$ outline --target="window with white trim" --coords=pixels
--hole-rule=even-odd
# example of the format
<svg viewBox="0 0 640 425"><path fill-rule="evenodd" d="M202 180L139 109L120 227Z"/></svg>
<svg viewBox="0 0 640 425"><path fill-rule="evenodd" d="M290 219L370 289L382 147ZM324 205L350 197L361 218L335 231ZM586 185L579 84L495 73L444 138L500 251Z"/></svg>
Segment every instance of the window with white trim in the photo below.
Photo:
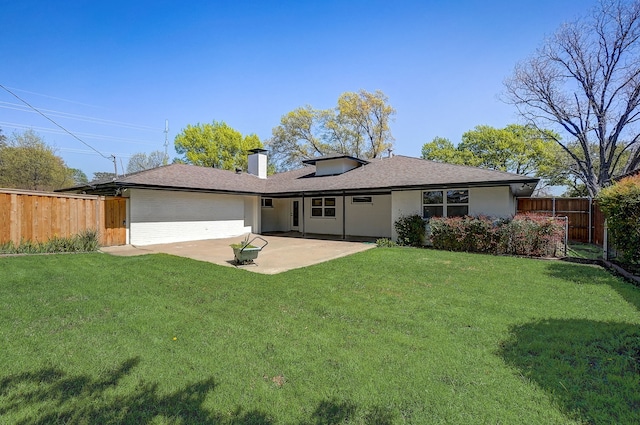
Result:
<svg viewBox="0 0 640 425"><path fill-rule="evenodd" d="M469 214L469 189L453 189L451 190L436 190L423 192L423 218L428 219L432 217L443 217L464 216Z"/></svg>
<svg viewBox="0 0 640 425"><path fill-rule="evenodd" d="M264 208L273 208L273 199L271 198L262 198L261 201L261 206Z"/></svg>
<svg viewBox="0 0 640 425"><path fill-rule="evenodd" d="M332 218L336 216L336 198L312 198L311 203L312 206L311 211L311 216L315 218L328 217Z"/></svg>

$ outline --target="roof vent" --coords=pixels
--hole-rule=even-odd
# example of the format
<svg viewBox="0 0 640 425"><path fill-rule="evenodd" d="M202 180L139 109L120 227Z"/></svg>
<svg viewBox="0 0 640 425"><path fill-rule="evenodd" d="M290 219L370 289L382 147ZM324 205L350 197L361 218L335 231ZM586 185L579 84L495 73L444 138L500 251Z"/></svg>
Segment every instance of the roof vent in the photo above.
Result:
<svg viewBox="0 0 640 425"><path fill-rule="evenodd" d="M393 148L388 148L388 157L391 158L393 157Z"/></svg>

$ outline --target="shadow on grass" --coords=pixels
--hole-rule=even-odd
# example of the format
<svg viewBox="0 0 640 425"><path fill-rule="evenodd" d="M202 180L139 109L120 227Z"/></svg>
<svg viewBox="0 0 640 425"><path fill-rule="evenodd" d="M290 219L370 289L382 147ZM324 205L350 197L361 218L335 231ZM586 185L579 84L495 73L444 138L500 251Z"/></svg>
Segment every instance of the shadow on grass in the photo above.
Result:
<svg viewBox="0 0 640 425"><path fill-rule="evenodd" d="M211 412L203 406L208 393L216 390L217 386L212 378L206 379L169 394L161 394L158 384L141 381L136 383L122 382L139 363L139 358L132 358L122 363L118 368L98 378L85 375L71 375L57 368L45 368L37 371L8 376L0 379L0 418L8 418L15 425L76 424L137 424L154 423L159 420L163 423L239 425L271 425L275 423L269 415L257 410L245 411L239 406L234 412L224 414ZM332 399L319 402L309 421L303 421L300 425L337 425L364 418L365 423L387 425L393 423L391 411L376 407L365 412L354 403Z"/></svg>
<svg viewBox="0 0 640 425"><path fill-rule="evenodd" d="M584 320L547 320L512 328L513 339L502 345L500 353L507 363L519 369L523 376L534 382L555 400L568 416L590 423L640 423L640 330L638 326L622 323L607 323Z"/></svg>
<svg viewBox="0 0 640 425"><path fill-rule="evenodd" d="M54 423L77 424L83 423L102 424L135 424L148 423L160 417L171 422L191 424L225 424L234 425L247 424L266 425L272 423L266 415L258 411L246 412L237 411L234 415L216 415L204 408L203 404L208 393L216 389L216 385L213 379L204 380L167 395L160 395L157 384L140 382L125 394L117 392L117 387L139 362L137 358L128 360L106 376L97 379L84 375L71 376L59 369L47 368L0 379L0 417L13 417L16 424L50 424Z"/></svg>

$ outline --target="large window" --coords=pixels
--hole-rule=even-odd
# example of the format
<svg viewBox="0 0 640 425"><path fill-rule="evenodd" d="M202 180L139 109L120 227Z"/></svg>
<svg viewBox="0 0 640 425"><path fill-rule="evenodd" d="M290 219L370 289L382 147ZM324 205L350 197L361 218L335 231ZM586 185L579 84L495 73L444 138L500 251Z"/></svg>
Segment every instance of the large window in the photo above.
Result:
<svg viewBox="0 0 640 425"><path fill-rule="evenodd" d="M312 204L311 215L313 217L336 217L336 198L312 198L311 203Z"/></svg>
<svg viewBox="0 0 640 425"><path fill-rule="evenodd" d="M469 211L469 193L468 189L457 189L453 190L441 190L427 191L423 192L423 218L427 219L433 217L438 217L447 216L447 217L468 215Z"/></svg>

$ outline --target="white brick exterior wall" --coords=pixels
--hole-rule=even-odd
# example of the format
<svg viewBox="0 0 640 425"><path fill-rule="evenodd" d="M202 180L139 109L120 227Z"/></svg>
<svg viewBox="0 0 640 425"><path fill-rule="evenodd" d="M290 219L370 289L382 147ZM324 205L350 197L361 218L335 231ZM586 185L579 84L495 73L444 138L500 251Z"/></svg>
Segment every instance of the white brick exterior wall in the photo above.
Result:
<svg viewBox="0 0 640 425"><path fill-rule="evenodd" d="M254 226L245 224L254 220L255 215L251 211L248 218L245 214L245 198L253 198L234 195L229 195L168 191L159 191L136 189L132 189L130 196L129 226L130 234L130 243L134 245L144 245L232 237L238 236L245 233L252 232Z"/></svg>

